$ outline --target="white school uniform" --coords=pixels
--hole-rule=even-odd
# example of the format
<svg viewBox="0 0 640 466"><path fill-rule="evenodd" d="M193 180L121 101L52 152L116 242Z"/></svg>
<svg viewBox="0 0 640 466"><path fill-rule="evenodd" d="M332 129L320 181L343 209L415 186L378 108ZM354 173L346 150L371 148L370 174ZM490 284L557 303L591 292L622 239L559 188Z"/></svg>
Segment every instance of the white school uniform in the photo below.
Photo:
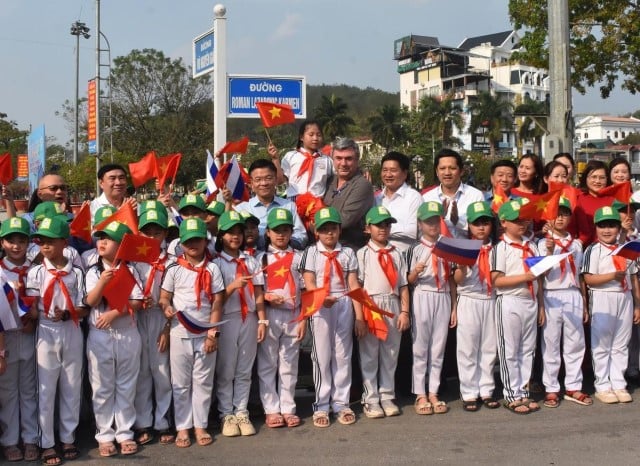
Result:
<svg viewBox="0 0 640 466"><path fill-rule="evenodd" d="M173 393L176 430L184 430L192 428L207 428L214 380L214 373L218 351L206 353L204 347L207 334L194 334L189 331L174 317L170 333L170 348L171 378ZM197 298L194 288L198 273L174 262L167 267L162 280L161 288L173 294L172 303L175 310L183 312L192 321L209 322L213 303L207 298L207 293L215 294L224 292L224 285L221 273L216 264L207 260L196 266L206 268L211 278L211 290L201 290L200 307L197 306ZM226 326L222 330L223 334Z"/></svg>
<svg viewBox="0 0 640 466"><path fill-rule="evenodd" d="M250 286L235 291L228 296L223 306L225 323L218 340L218 349L220 356L216 362L216 394L218 401L218 410L221 418L231 414L248 414L247 408L251 383L251 374L257 351L257 335L258 319L255 306L255 296L250 291ZM221 270L225 286L235 280L237 264L233 261L232 257L222 250L214 260ZM252 276L251 283L255 286L264 286L264 278L261 272L261 264L254 258L240 251L238 259L243 259L248 270ZM240 297L238 293L243 293L248 309L246 319L242 321Z"/></svg>
<svg viewBox="0 0 640 466"><path fill-rule="evenodd" d="M360 363L363 381L362 404L377 404L381 402L395 399L395 374L400 347L401 333L397 327L397 321L400 314L400 289L407 286L407 268L401 251L393 246L387 245L386 249L391 249L389 253L397 273L397 281L395 286L391 286L378 260L378 251L382 249L369 240L367 245L357 251L359 281L379 307L394 314L394 317L383 316L388 332L386 340L381 340L369 332L359 340L359 349Z"/></svg>
<svg viewBox="0 0 640 466"><path fill-rule="evenodd" d="M312 356L315 391L314 411L328 411L330 406L335 414L349 406L351 383L354 314L352 302L349 297L343 296L329 308L321 308L310 319L310 327L312 334ZM338 252L337 259L342 269L345 283L341 282L336 272L332 268L329 286L329 295L340 296L348 291L348 273L357 272L357 259L353 250L338 243L334 250ZM316 287L324 287L324 270L327 259L322 253L328 250L319 242L305 249L301 265L301 271L315 273Z"/></svg>
<svg viewBox="0 0 640 466"><path fill-rule="evenodd" d="M456 347L458 375L462 400L468 401L493 397L495 386L493 372L497 357L497 348L495 318L495 291L486 283L491 277L481 277L477 261L474 266L466 267L467 271L461 283L457 285L457 306ZM483 245L484 250L490 254L492 245Z"/></svg>
<svg viewBox="0 0 640 466"><path fill-rule="evenodd" d="M626 289L619 281L613 280L597 286L589 286L589 308L591 316L591 347L595 379L594 386L597 392L622 389L626 388L626 381L624 375L628 362L628 346L631 336L633 321L633 303L630 276L638 273L636 262L626 260L627 270L625 279ZM581 272L585 274L604 274L616 271L610 249L599 241L590 245L584 252L583 264Z"/></svg>
<svg viewBox="0 0 640 466"><path fill-rule="evenodd" d="M268 251L259 257L259 262L265 266L273 263L289 254L294 254L289 271L293 286L287 280L284 287L280 289L270 289L265 272L265 293L272 293L287 298L282 305L267 304L266 312L269 323L265 338L258 346L257 355L260 395L264 410L266 414L284 413L289 414L295 414L296 408L294 397L298 374L298 363L300 342L296 341L298 322L294 321L300 311L300 303L301 275L299 271L302 253L289 247L286 251L281 251L270 245Z"/></svg>
<svg viewBox="0 0 640 466"><path fill-rule="evenodd" d="M428 376L428 393L438 393L451 313L451 301L449 281L449 264L437 257L436 270L433 265L432 249L435 244L422 238L419 243L412 246L407 252L407 271L413 270L419 262L427 264L413 285L412 314L413 361L412 376L412 392L417 395L425 395L427 374Z"/></svg>
<svg viewBox="0 0 640 466"><path fill-rule="evenodd" d="M89 332L87 343L88 374L93 392L93 406L96 425L96 441L100 443L115 441L120 442L133 439L133 426L136 418L135 403L136 386L140 364L141 340L138 332L135 314L130 315L127 309L121 310L122 314L115 319L107 329L97 329L96 322L101 313L111 310L104 299L99 305L91 309L89 317ZM100 264L108 271L111 267L101 261L87 270L86 277L87 294L97 285L101 273ZM126 265L135 279L136 283L129 297L130 300L142 300L142 293L139 275L132 265Z"/></svg>
<svg viewBox="0 0 640 466"><path fill-rule="evenodd" d="M305 155L297 150L293 150L284 155L281 161L281 167L284 174L288 180L288 184L286 194L288 199L293 199L297 196L304 193L309 192L314 196L322 198L326 192L327 181L334 173L333 163L331 158L319 152L313 153L314 159L312 174L310 180L308 171L298 176L301 166L305 159Z"/></svg>
<svg viewBox="0 0 640 466"><path fill-rule="evenodd" d="M55 284L50 309L45 309L43 298L53 276L48 270L55 269L47 259L43 257L43 263L35 266L30 270L27 279L27 295L39 297L38 304L39 318L36 345L38 392L38 417L41 434L40 445L43 449L55 447L54 413L57 402L59 409L59 421L58 428L59 438L62 443L74 443L76 430L79 420L82 384L83 346L82 329L72 320L55 322L51 320L55 308L68 310L68 306L59 284ZM71 302L76 309L84 306L85 283L83 271L69 261L64 268L58 271L68 274L62 278L68 291Z"/></svg>
<svg viewBox="0 0 640 466"><path fill-rule="evenodd" d="M17 325L14 329L4 331L4 335L6 354L5 359L7 367L5 372L0 378L0 444L4 447L18 444L21 439L23 443L37 444L39 440L37 410L37 392L35 346L35 331L28 333L24 333L22 323L18 315L17 299L9 306L11 314ZM1 283L10 282L16 296L18 292L19 273L10 271L16 267L8 258L0 259L0 274L2 278ZM27 261L23 266L25 275L31 264ZM26 292L26 274L25 276L22 290Z"/></svg>
<svg viewBox="0 0 640 466"><path fill-rule="evenodd" d="M533 280L530 288L526 283L511 287L496 287L496 329L498 340L498 351L504 399L509 403L530 396L526 388L531 375L536 343L538 306L537 299L537 280ZM502 240L492 249L490 263L491 272L501 272L508 276L525 273L523 251L513 246L514 242L505 234ZM526 246L529 250L527 257L539 255L537 247L534 243L527 241L521 246Z"/></svg>
<svg viewBox="0 0 640 466"><path fill-rule="evenodd" d="M566 370L564 384L566 390L571 391L581 390L583 377L581 368L585 349L585 341L583 323L584 304L580 290L579 277L583 257L582 244L579 240L574 240L570 234L564 238L552 236L559 243L554 246L553 254L571 253L573 260L573 267L568 257L564 259L562 265L552 268L544 278L545 321L543 327L542 349L543 371L543 383L547 393L556 393L560 391L558 376L562 359ZM548 255L544 237L537 244L542 255Z"/></svg>

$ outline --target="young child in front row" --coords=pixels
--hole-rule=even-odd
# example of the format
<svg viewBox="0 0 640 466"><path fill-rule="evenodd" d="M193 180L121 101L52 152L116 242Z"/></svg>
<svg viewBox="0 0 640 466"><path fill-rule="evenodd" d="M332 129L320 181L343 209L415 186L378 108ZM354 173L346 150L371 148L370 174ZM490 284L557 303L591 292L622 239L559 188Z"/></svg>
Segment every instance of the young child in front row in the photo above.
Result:
<svg viewBox="0 0 640 466"><path fill-rule="evenodd" d="M463 410L470 412L478 411L480 404L490 409L498 408L499 404L494 397L495 382L493 374L497 352L495 317L495 295L491 281L489 256L492 249L492 235L494 226L494 215L488 202L481 201L470 204L467 209L467 217L470 238L484 242L474 266L458 265L454 273L454 279L457 285L457 304L454 308L456 325L458 374Z"/></svg>
<svg viewBox="0 0 640 466"><path fill-rule="evenodd" d="M214 261L220 269L226 286L226 298L223 308L223 317L226 321L218 343L220 355L216 363L216 377L218 408L222 424L222 434L229 437L241 435L245 436L254 435L256 432L249 418L248 405L250 391L252 370L257 350L257 344L264 340L269 322L266 316L263 291L264 280L259 261L244 252L244 220L236 210L223 213L219 220L219 229L215 247L218 254Z"/></svg>
<svg viewBox="0 0 640 466"><path fill-rule="evenodd" d="M336 414L338 422L344 425L356 423L355 413L349 407L351 383L354 316L353 308L358 309L360 304L343 295L348 291L359 288L357 277L357 258L352 249L340 245L341 219L337 210L332 207L326 207L319 210L314 217L317 239L317 243L304 250L301 267L306 290L324 288L327 294L321 308L310 317L310 325L312 340L312 356L315 391L313 422L316 427L325 428L330 426L329 407Z"/></svg>
<svg viewBox="0 0 640 466"><path fill-rule="evenodd" d="M58 465L64 460L71 460L80 456L75 444L75 430L78 425L80 413L83 337L78 321L87 311L83 302L85 287L83 271L64 256L64 252L69 234L69 227L65 217L42 218L34 236L38 241L43 262L30 270L27 279L27 295L37 298L31 308L39 317L36 346L39 420L41 435L42 461L48 465ZM59 420L58 431L62 449L62 456L56 451L54 417L56 403L59 407Z"/></svg>
<svg viewBox="0 0 640 466"><path fill-rule="evenodd" d="M95 438L98 443L100 456L109 457L118 454L113 440L120 444L122 455L131 455L137 453L138 447L134 439L133 426L136 418L135 401L136 386L140 367L141 341L135 314L142 306L142 293L139 276L133 266L116 259L116 254L125 234L130 234L131 230L123 223L112 221L93 235L97 238L96 246L99 256L98 261L86 272L86 292L85 303L91 308L89 319L89 333L86 346L89 379L93 393L93 407L96 426ZM120 308L111 305L102 293L119 269L126 267L136 283L130 292L122 290L123 293L128 293L128 302Z"/></svg>
<svg viewBox="0 0 640 466"><path fill-rule="evenodd" d="M298 363L300 344L306 333L306 320L294 321L300 309L301 274L299 270L302 253L289 246L294 224L291 212L287 209L275 208L269 212L267 219L266 241L267 251L260 257L263 269L279 261L283 261L279 268L273 272L267 271L265 275L265 294L266 312L269 323L264 341L259 345L257 354L260 395L266 416L266 426L271 427L296 427L301 423L300 418L296 414L296 405L294 396L298 373Z"/></svg>
<svg viewBox="0 0 640 466"><path fill-rule="evenodd" d="M452 305L455 288L449 263L433 254L432 251L440 235L440 224L443 213L442 204L433 201L423 203L419 208L417 214L422 236L419 243L413 245L407 252L408 283L413 287L412 317L413 357L412 382L412 391L416 396L414 407L416 413L421 415L444 414L449 410L447 404L438 397L445 348L449 325L453 324ZM426 390L428 374L428 393Z"/></svg>
<svg viewBox="0 0 640 466"><path fill-rule="evenodd" d="M504 232L502 239L491 251L491 278L496 291L496 324L501 375L506 408L517 414L528 414L540 409L538 403L530 399L526 387L531 376L537 334L536 325L544 324L544 306L539 281L526 265L525 259L539 255L537 247L526 235L531 221L519 218L521 205L520 201L510 201L500 206L498 216Z"/></svg>
<svg viewBox="0 0 640 466"><path fill-rule="evenodd" d="M610 253L618 247L617 240L621 227L620 214L609 206L598 209L594 214L597 241L585 249L581 273L589 291L589 307L591 315L591 346L595 379L595 397L600 401L607 404L632 402L632 398L627 390L624 375L628 362L628 349L633 323L640 324L640 291L637 274L637 263Z"/></svg>
<svg viewBox="0 0 640 466"><path fill-rule="evenodd" d="M594 403L587 394L581 392L583 377L581 368L585 350L585 340L583 324L587 322L589 315L582 293L580 270L582 266L583 253L581 241L574 239L567 230L571 219L572 212L570 202L564 197L560 200L557 219L545 225L546 238L539 240L538 247L542 255L570 253L568 257L562 260L559 266L552 268L544 278L544 290L545 318L542 342L543 382L546 393L543 406L553 408L559 405L560 384L558 379L561 363L564 360L565 376L565 399L586 406Z"/></svg>
<svg viewBox="0 0 640 466"><path fill-rule="evenodd" d="M399 415L400 411L395 402L395 376L402 332L410 328L409 309L409 293L406 278L406 265L402 253L388 243L392 224L397 222L384 206L374 206L365 215L366 231L371 236L368 244L357 251L359 281L380 308L392 313L394 317L370 314L369 319L380 319L387 332L382 339L370 332L361 312L355 312L356 335L359 339L359 356L364 388L362 397L363 411L368 418L380 418Z"/></svg>
<svg viewBox="0 0 640 466"><path fill-rule="evenodd" d="M181 324L175 316L176 312L180 311L191 320L203 322L220 322L224 288L221 272L217 265L207 259L207 231L205 222L198 218L187 218L180 225L180 248L184 253L167 267L162 280L159 304L162 308L170 326L170 356L175 418L177 433L175 443L178 448L188 448L191 444L189 430L193 427L196 441L201 446L212 444L212 437L207 431L216 363L219 331L216 327L208 330L206 334L194 333Z"/></svg>

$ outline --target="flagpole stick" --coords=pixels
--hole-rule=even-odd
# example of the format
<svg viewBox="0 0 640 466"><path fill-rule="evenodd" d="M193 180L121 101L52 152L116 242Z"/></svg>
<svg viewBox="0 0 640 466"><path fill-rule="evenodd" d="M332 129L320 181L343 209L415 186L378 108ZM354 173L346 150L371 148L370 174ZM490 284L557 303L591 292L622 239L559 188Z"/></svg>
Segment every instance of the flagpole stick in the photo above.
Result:
<svg viewBox="0 0 640 466"><path fill-rule="evenodd" d="M273 144L269 134L266 127L263 126L263 128L265 132L269 145Z"/></svg>

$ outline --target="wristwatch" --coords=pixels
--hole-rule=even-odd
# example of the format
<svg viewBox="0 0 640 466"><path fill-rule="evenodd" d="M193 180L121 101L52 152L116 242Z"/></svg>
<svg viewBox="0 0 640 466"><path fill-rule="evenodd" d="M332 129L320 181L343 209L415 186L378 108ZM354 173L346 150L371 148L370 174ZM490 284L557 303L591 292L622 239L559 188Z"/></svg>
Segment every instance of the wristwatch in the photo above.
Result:
<svg viewBox="0 0 640 466"><path fill-rule="evenodd" d="M259 320L258 322L259 326L261 324L263 324L268 327L269 325L269 320Z"/></svg>

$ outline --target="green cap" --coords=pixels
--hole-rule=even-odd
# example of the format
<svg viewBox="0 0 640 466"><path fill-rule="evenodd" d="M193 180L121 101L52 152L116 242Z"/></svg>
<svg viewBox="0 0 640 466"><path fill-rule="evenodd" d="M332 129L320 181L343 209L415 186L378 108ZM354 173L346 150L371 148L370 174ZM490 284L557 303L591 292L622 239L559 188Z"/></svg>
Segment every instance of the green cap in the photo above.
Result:
<svg viewBox="0 0 640 466"><path fill-rule="evenodd" d="M197 238L207 238L207 230L205 222L199 218L187 218L180 224L179 231L180 242L183 243L190 239Z"/></svg>
<svg viewBox="0 0 640 466"><path fill-rule="evenodd" d="M29 223L24 219L20 217L11 217L6 220L1 224L0 229L0 237L2 238L14 233L22 234L28 237L30 236L31 231Z"/></svg>
<svg viewBox="0 0 640 466"><path fill-rule="evenodd" d="M210 213L219 217L220 216L224 213L225 209L225 203L214 200L206 207L206 210Z"/></svg>
<svg viewBox="0 0 640 466"><path fill-rule="evenodd" d="M132 232L130 228L126 224L116 221L112 221L103 228L95 232L94 236L100 233L104 233L113 240L119 243L121 242L125 234L131 234Z"/></svg>
<svg viewBox="0 0 640 466"><path fill-rule="evenodd" d="M501 205L498 212L498 216L500 220L516 221L519 217L520 209L522 205L520 201L516 200L512 200Z"/></svg>
<svg viewBox="0 0 640 466"><path fill-rule="evenodd" d="M441 203L434 201L428 201L420 205L417 212L417 216L419 220L423 221L435 216L443 217L443 207Z"/></svg>
<svg viewBox="0 0 640 466"><path fill-rule="evenodd" d="M37 205L33 213L33 217L35 221L40 221L45 218L51 218L57 216L66 216L66 215L62 207L59 203L51 201L46 201Z"/></svg>
<svg viewBox="0 0 640 466"><path fill-rule="evenodd" d="M168 229L168 220L166 215L161 211L151 209L146 211L140 216L139 223L139 228L141 229L149 224L155 224L159 226L164 229Z"/></svg>
<svg viewBox="0 0 640 466"><path fill-rule="evenodd" d="M569 199L563 196L561 196L559 202L559 207L564 207L572 211L572 207L570 202Z"/></svg>
<svg viewBox="0 0 640 466"><path fill-rule="evenodd" d="M382 222L397 223L397 220L393 217L391 215L387 208L383 206L373 206L366 214L365 219L367 225L376 225L382 223Z"/></svg>
<svg viewBox="0 0 640 466"><path fill-rule="evenodd" d="M470 204L467 208L467 219L468 223L474 222L480 218L484 217L493 218L494 214L491 208L489 203L485 201L480 201Z"/></svg>
<svg viewBox="0 0 640 466"><path fill-rule="evenodd" d="M594 223L597 224L603 221L614 220L620 222L621 220L618 210L611 206L600 207L595 213L594 216Z"/></svg>
<svg viewBox="0 0 640 466"><path fill-rule="evenodd" d="M31 236L36 237L45 237L57 239L65 239L69 237L70 231L67 220L58 215L50 218L46 217L41 220L37 231Z"/></svg>
<svg viewBox="0 0 640 466"><path fill-rule="evenodd" d="M164 214L164 215L168 217L167 207L162 202L155 200L146 200L140 204L140 215L144 214L147 210L154 210Z"/></svg>
<svg viewBox="0 0 640 466"><path fill-rule="evenodd" d="M193 192L198 193L202 193L206 191L207 189L207 182L205 181L198 181L196 185L193 191Z"/></svg>
<svg viewBox="0 0 640 466"><path fill-rule="evenodd" d="M331 207L324 207L317 211L314 217L314 222L316 229L327 223L332 223L341 224L341 218L339 212L335 208L330 206Z"/></svg>
<svg viewBox="0 0 640 466"><path fill-rule="evenodd" d="M112 206L103 206L98 209L95 214L94 219L94 226L105 220L116 212L116 209Z"/></svg>
<svg viewBox="0 0 640 466"><path fill-rule="evenodd" d="M294 223L293 220L293 216L290 210L282 208L276 208L271 210L268 214L267 221L267 226L269 229L273 229L279 226L284 225L289 225L293 227Z"/></svg>
<svg viewBox="0 0 640 466"><path fill-rule="evenodd" d="M218 221L218 229L221 231L226 231L230 229L236 225L243 225L244 227L245 222L242 216L238 212L234 211L225 211L220 217Z"/></svg>
<svg viewBox="0 0 640 466"><path fill-rule="evenodd" d="M628 204L622 202L616 199L613 203L612 206L615 210L622 211L626 211L628 208ZM632 200L630 202L630 207L635 210L636 210L640 207L640 203L639 203Z"/></svg>
<svg viewBox="0 0 640 466"><path fill-rule="evenodd" d="M260 221L259 218L254 215L250 212L246 210L241 210L243 211L239 211L240 216L242 217L245 223L250 222L252 222L256 224L256 225L260 225Z"/></svg>
<svg viewBox="0 0 640 466"><path fill-rule="evenodd" d="M180 211L185 208L191 206L196 208L202 211L206 211L206 205L204 200L201 195L195 194L188 194L183 196L179 203L178 210Z"/></svg>

